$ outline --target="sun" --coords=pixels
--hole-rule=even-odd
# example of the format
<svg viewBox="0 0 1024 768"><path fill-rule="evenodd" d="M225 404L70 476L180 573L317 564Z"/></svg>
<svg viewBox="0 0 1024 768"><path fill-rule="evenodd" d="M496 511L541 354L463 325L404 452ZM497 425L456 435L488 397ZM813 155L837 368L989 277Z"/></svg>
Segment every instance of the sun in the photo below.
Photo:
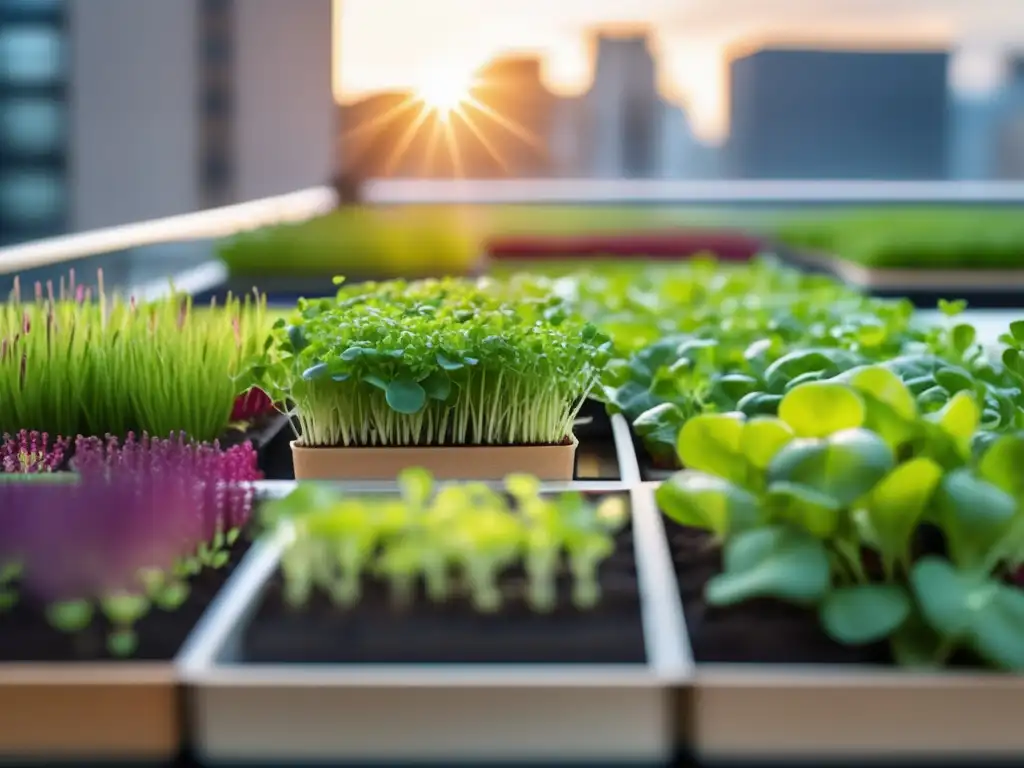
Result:
<svg viewBox="0 0 1024 768"><path fill-rule="evenodd" d="M459 68L450 67L432 70L423 77L417 91L418 96L428 108L445 119L469 100L473 81L473 72Z"/></svg>

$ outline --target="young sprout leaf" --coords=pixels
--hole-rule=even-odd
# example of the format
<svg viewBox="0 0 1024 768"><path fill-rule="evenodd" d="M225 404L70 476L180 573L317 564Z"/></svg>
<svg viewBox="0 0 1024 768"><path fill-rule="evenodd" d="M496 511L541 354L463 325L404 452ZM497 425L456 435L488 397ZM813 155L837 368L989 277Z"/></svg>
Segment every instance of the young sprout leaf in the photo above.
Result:
<svg viewBox="0 0 1024 768"><path fill-rule="evenodd" d="M785 481L776 481L769 486L764 499L764 507L770 520L792 524L818 538L827 539L835 533L839 525L843 505L838 499L813 487Z"/></svg>
<svg viewBox="0 0 1024 768"><path fill-rule="evenodd" d="M84 629L91 623L93 616L93 607L91 603L85 600L73 600L53 603L47 606L46 611L47 619L51 625L63 632L70 633L75 633Z"/></svg>
<svg viewBox="0 0 1024 768"><path fill-rule="evenodd" d="M868 492L893 468L895 460L891 449L878 435L862 429L849 429L822 440L800 439L790 442L777 453L768 467L767 476L769 488L780 481L805 486L833 499L841 506L849 505Z"/></svg>
<svg viewBox="0 0 1024 768"><path fill-rule="evenodd" d="M949 562L937 557L929 556L917 561L910 575L910 581L917 603L926 622L941 636L952 642L965 641L970 637L972 624L978 620L980 612L985 610L996 595L995 584L957 571Z"/></svg>
<svg viewBox="0 0 1024 768"><path fill-rule="evenodd" d="M680 460L685 467L719 476L742 486L746 482L747 466L742 451L742 438L745 424L741 414L703 414L690 419L683 427L678 436L678 452Z"/></svg>
<svg viewBox="0 0 1024 768"><path fill-rule="evenodd" d="M779 418L756 417L750 420L745 424L741 438L743 455L754 468L762 471L766 469L776 454L795 437L791 428Z"/></svg>
<svg viewBox="0 0 1024 768"><path fill-rule="evenodd" d="M111 655L120 658L126 658L131 656L137 651L138 645L138 637L134 630L129 627L123 627L114 630L108 635L107 642L107 648Z"/></svg>
<svg viewBox="0 0 1024 768"><path fill-rule="evenodd" d="M745 531L727 541L724 551L724 571L707 582L705 598L711 605L731 605L754 597L773 597L802 604L814 604L828 592L830 580L830 565L828 553L821 542L808 534L787 526L770 526Z"/></svg>
<svg viewBox="0 0 1024 768"><path fill-rule="evenodd" d="M389 383L385 392L388 405L395 411L402 414L415 414L422 409L426 401L426 393L423 387L418 383L403 379L397 379Z"/></svg>
<svg viewBox="0 0 1024 768"><path fill-rule="evenodd" d="M862 584L832 590L825 598L820 609L821 622L827 632L839 642L850 645L860 645L883 640L898 629L911 613L912 605L908 594L900 585Z"/></svg>
<svg viewBox="0 0 1024 768"><path fill-rule="evenodd" d="M1017 516L1017 505L1013 497L991 484L977 477L968 469L963 468L952 471L943 477L936 498L939 520L945 536L951 560L960 568L969 569L977 568L985 562L994 549L1009 534Z"/></svg>
<svg viewBox="0 0 1024 768"><path fill-rule="evenodd" d="M942 477L942 468L929 458L920 457L898 465L874 487L867 505L867 514L883 555L890 567L897 560L908 554L912 536L925 512L929 507Z"/></svg>
<svg viewBox="0 0 1024 768"><path fill-rule="evenodd" d="M659 486L655 492L659 508L679 524L710 531L718 538L724 539L727 535L750 528L759 522L759 507L756 496L720 477L690 470L686 470L674 474Z"/></svg>
<svg viewBox="0 0 1024 768"><path fill-rule="evenodd" d="M779 417L791 427L797 436L804 437L825 437L840 431L863 426L866 416L866 408L863 400L857 392L845 385L828 382L808 382L789 391L779 405Z"/></svg>

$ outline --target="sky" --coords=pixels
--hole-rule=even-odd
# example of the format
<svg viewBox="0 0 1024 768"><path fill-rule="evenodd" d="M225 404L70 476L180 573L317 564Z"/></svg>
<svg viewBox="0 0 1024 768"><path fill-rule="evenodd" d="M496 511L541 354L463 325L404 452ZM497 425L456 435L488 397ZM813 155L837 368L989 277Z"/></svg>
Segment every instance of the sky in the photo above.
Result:
<svg viewBox="0 0 1024 768"><path fill-rule="evenodd" d="M1004 69L999 50L1011 43L1024 45L1024 0L337 0L335 93L341 102L386 89L419 89L436 79L471 70L504 51L542 55L547 86L563 95L587 89L593 69L588 36L594 29L647 29L659 64L659 85L663 93L685 103L697 133L707 139L720 139L728 127L727 64L730 57L764 42L777 42L912 47L954 46L956 52L951 79L956 88L980 92L998 85Z"/></svg>

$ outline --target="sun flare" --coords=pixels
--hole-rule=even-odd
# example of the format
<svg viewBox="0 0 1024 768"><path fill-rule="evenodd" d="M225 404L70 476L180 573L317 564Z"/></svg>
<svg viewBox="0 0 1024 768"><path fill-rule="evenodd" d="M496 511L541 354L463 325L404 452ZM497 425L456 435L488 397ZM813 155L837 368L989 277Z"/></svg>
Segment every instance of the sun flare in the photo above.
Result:
<svg viewBox="0 0 1024 768"><path fill-rule="evenodd" d="M472 74L458 69L439 69L431 72L423 78L417 90L418 96L428 108L445 118L460 108L470 97L470 91L473 84Z"/></svg>

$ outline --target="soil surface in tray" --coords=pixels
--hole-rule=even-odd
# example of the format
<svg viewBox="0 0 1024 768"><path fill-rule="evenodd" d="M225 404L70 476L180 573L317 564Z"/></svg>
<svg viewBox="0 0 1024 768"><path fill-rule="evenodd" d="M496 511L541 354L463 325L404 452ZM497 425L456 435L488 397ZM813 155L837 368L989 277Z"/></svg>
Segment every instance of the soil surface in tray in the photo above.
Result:
<svg viewBox="0 0 1024 768"><path fill-rule="evenodd" d="M361 601L352 608L340 608L319 592L303 609L294 609L283 603L281 574L271 579L259 608L243 639L243 660L252 663L484 663L511 664L644 663L645 656L632 534L627 530L618 535L616 551L600 568L601 600L597 607L583 612L571 604L571 582L567 575L559 580L558 606L549 613L534 613L522 598L527 581L521 572L510 571L500 580L505 598L501 609L493 614L480 614L462 596L434 604L420 594L408 607L396 607L387 584L367 579Z"/></svg>
<svg viewBox="0 0 1024 768"><path fill-rule="evenodd" d="M0 662L88 662L115 659L107 651L106 638L111 626L98 610L92 625L78 634L66 634L52 628L46 620L42 606L23 599L9 612L0 614ZM179 609L169 613L154 607L135 627L139 642L137 652L125 660L144 661L169 661L174 657L203 613L250 546L249 540L242 536L233 548L228 565L219 569L206 569L192 579L189 597Z"/></svg>
<svg viewBox="0 0 1024 768"><path fill-rule="evenodd" d="M820 627L816 612L775 600L755 600L725 608L708 606L703 599L704 586L712 576L721 572L721 552L706 532L680 526L665 518L666 531L679 583L686 621L695 660L701 663L851 664L889 665L890 657L885 643L853 648L844 646L830 639Z"/></svg>

